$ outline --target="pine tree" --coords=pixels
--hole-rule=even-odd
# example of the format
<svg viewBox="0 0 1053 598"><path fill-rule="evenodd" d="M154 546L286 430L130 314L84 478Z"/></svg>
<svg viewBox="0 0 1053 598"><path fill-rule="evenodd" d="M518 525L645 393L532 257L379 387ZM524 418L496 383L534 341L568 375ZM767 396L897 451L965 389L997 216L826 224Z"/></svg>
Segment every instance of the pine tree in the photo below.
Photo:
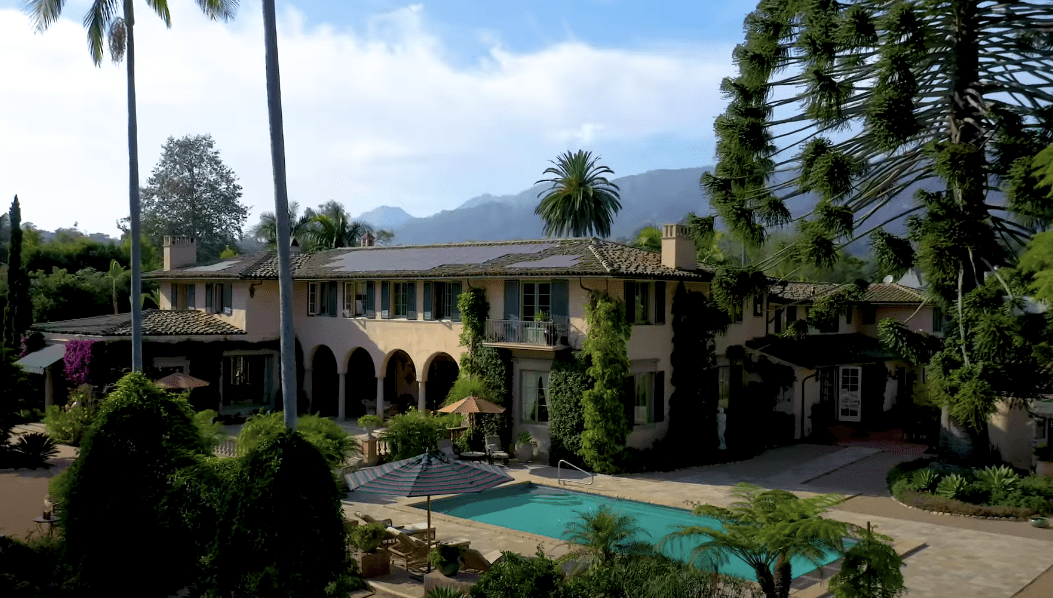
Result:
<svg viewBox="0 0 1053 598"><path fill-rule="evenodd" d="M998 267L1010 265L1036 228L1053 222L1053 201L1036 187L1032 158L1053 139L1053 80L1046 75L1053 52L1049 7L1034 3L998 3L970 0L950 2L866 0L853 2L786 0L763 0L745 21L746 39L733 53L740 74L721 83L730 105L716 122L718 164L701 179L713 206L733 234L752 244L764 243L769 228L793 222L787 203L808 193L818 200L811 212L797 220L798 241L778 256L827 266L836 260L839 246L868 235L885 272L895 274L915 265L922 271L933 303L962 315L964 297ZM899 193L914 185L916 202L879 223L876 215ZM957 317L960 363L947 373L976 361L968 350L969 322ZM720 304L726 308L756 289L742 283ZM908 216L905 239L884 231L884 225Z"/></svg>

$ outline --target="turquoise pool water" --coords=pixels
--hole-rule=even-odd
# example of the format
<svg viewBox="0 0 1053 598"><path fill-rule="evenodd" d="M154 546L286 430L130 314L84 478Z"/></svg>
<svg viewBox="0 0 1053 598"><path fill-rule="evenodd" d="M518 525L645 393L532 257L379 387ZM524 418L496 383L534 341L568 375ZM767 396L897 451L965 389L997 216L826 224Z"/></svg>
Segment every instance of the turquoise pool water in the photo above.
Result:
<svg viewBox="0 0 1053 598"><path fill-rule="evenodd" d="M562 540L566 524L576 518L578 512L593 511L603 504L608 504L616 511L636 518L636 524L649 532L649 537L639 538L654 543L679 526L698 525L721 526L716 520L694 516L687 510L530 484L516 484L480 493L459 495L432 501L432 511ZM744 562L733 557L731 561L720 567L722 573L755 580L754 570ZM664 550L667 555L687 562L693 544L688 542L674 543ZM810 562L794 560L792 564L794 578L812 571L816 568ZM830 554L824 565L838 558L838 554Z"/></svg>

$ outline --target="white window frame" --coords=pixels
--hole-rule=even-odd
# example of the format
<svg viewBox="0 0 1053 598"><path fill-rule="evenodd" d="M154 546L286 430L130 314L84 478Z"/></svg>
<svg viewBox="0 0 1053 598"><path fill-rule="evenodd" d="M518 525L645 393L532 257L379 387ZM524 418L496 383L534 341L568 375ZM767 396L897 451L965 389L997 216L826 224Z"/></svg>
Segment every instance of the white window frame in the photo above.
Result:
<svg viewBox="0 0 1053 598"><path fill-rule="evenodd" d="M520 421L529 424L547 424L549 420L548 406L550 393L550 371L523 369L519 371L520 377L520 398L521 402ZM534 394L533 398L527 396L532 390ZM544 419L539 418L544 408Z"/></svg>
<svg viewBox="0 0 1053 598"><path fill-rule="evenodd" d="M408 281L393 281L391 284L391 295L390 299L391 303L391 318L408 319L408 307L409 303L408 290ZM401 306L399 299L401 295L402 301ZM399 308L403 309L400 314Z"/></svg>
<svg viewBox="0 0 1053 598"><path fill-rule="evenodd" d="M366 317L368 305L366 306L368 281L353 281L344 283L344 301L343 316L346 318Z"/></svg>
<svg viewBox="0 0 1053 598"><path fill-rule="evenodd" d="M633 425L645 425L654 423L655 381L656 372L652 371L633 373L635 401Z"/></svg>
<svg viewBox="0 0 1053 598"><path fill-rule="evenodd" d="M329 300L328 287L329 281L321 281L319 282L313 282L309 283L308 296L308 316L329 316L328 306Z"/></svg>

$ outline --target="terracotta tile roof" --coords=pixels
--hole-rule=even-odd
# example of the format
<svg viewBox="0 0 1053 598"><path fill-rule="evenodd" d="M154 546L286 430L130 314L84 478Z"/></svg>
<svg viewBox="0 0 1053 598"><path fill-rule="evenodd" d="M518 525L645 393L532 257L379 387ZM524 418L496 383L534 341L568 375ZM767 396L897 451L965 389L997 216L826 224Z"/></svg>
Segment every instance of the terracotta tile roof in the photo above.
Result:
<svg viewBox="0 0 1053 598"><path fill-rule="evenodd" d="M161 310L152 309L143 311L143 336L228 335L239 335L246 334L243 330L201 310ZM32 329L48 333L78 334L88 336L131 336L131 313L124 314L101 316L56 322L35 324Z"/></svg>
<svg viewBox="0 0 1053 598"><path fill-rule="evenodd" d="M810 301L820 297L834 292L844 285L834 283L783 282L770 286L769 291L776 299L780 298L788 302ZM864 293L863 302L870 303L901 303L916 304L925 302L925 297L921 290L894 283L875 283L868 286Z"/></svg>
<svg viewBox="0 0 1053 598"><path fill-rule="evenodd" d="M204 262L170 271L180 273L179 278L236 279L243 277L244 273L250 271L260 263L271 256L272 252L265 251L238 257ZM144 279L170 278L164 270L156 270L142 274Z"/></svg>
<svg viewBox="0 0 1053 598"><path fill-rule="evenodd" d="M676 270L662 265L660 253L593 238L577 238L403 246L387 246L348 248L312 253L292 254L293 279L312 280L367 278L510 277L599 276L707 281L712 278L712 270L700 263L696 271ZM206 271L200 266L148 273L147 277L157 279L181 279L191 277L258 279L275 279L278 273L276 252L268 252L243 259L220 270Z"/></svg>

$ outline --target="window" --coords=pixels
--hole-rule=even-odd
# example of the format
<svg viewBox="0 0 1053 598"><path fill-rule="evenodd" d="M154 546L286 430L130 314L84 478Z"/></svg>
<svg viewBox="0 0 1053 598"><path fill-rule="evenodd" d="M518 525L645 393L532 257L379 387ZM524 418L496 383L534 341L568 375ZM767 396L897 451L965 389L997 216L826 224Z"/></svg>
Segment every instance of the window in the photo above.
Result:
<svg viewBox="0 0 1053 598"><path fill-rule="evenodd" d="M381 318L388 318L394 317L398 318L416 319L415 282L391 282L383 281L381 285Z"/></svg>
<svg viewBox="0 0 1053 598"><path fill-rule="evenodd" d="M627 321L631 324L665 324L665 281L646 282L642 281L626 281L624 291Z"/></svg>
<svg viewBox="0 0 1053 598"><path fill-rule="evenodd" d="M633 375L634 399L634 405L632 419L633 425L656 423L664 420L664 372L644 372Z"/></svg>
<svg viewBox="0 0 1053 598"><path fill-rule="evenodd" d="M783 309L776 309L773 313L773 332L776 334L782 333L783 323L782 319L783 315Z"/></svg>
<svg viewBox="0 0 1053 598"><path fill-rule="evenodd" d="M797 320L797 305L791 305L786 307L786 320L788 324Z"/></svg>
<svg viewBox="0 0 1053 598"><path fill-rule="evenodd" d="M549 372L523 370L522 375L522 422L548 422L547 397L549 378Z"/></svg>
<svg viewBox="0 0 1053 598"><path fill-rule="evenodd" d="M763 316L764 300L764 295L758 295L753 298L753 316Z"/></svg>
<svg viewBox="0 0 1053 598"><path fill-rule="evenodd" d="M854 305L849 305L845 313L845 320L846 324L852 324L853 316L855 309Z"/></svg>
<svg viewBox="0 0 1053 598"><path fill-rule="evenodd" d="M170 309L175 310L180 309L180 291L181 289L179 283L171 283L170 294L169 298L170 300Z"/></svg>
<svg viewBox="0 0 1053 598"><path fill-rule="evenodd" d="M205 284L205 310L209 313L221 313L228 315L232 315L232 283Z"/></svg>
<svg viewBox="0 0 1053 598"><path fill-rule="evenodd" d="M360 281L358 282L349 282L344 284L344 302L343 315L348 318L353 317L375 317L374 286L374 281Z"/></svg>
<svg viewBox="0 0 1053 598"><path fill-rule="evenodd" d="M438 320L442 319L456 321L461 320L457 302L463 286L460 282L424 282L424 320Z"/></svg>
<svg viewBox="0 0 1053 598"><path fill-rule="evenodd" d="M876 308L872 305L864 305L861 309L861 324L866 325L871 325L875 323L876 317Z"/></svg>
<svg viewBox="0 0 1053 598"><path fill-rule="evenodd" d="M551 318L551 287L550 283L532 282L524 282L522 286L523 290L522 313L522 320L527 321L531 321L537 313L544 313Z"/></svg>
<svg viewBox="0 0 1053 598"><path fill-rule="evenodd" d="M186 300L185 307L188 309L196 309L196 284L190 284L186 286Z"/></svg>
<svg viewBox="0 0 1053 598"><path fill-rule="evenodd" d="M338 287L335 281L329 282L317 282L309 283L308 292L308 316L326 316L335 317L337 313L337 297Z"/></svg>

